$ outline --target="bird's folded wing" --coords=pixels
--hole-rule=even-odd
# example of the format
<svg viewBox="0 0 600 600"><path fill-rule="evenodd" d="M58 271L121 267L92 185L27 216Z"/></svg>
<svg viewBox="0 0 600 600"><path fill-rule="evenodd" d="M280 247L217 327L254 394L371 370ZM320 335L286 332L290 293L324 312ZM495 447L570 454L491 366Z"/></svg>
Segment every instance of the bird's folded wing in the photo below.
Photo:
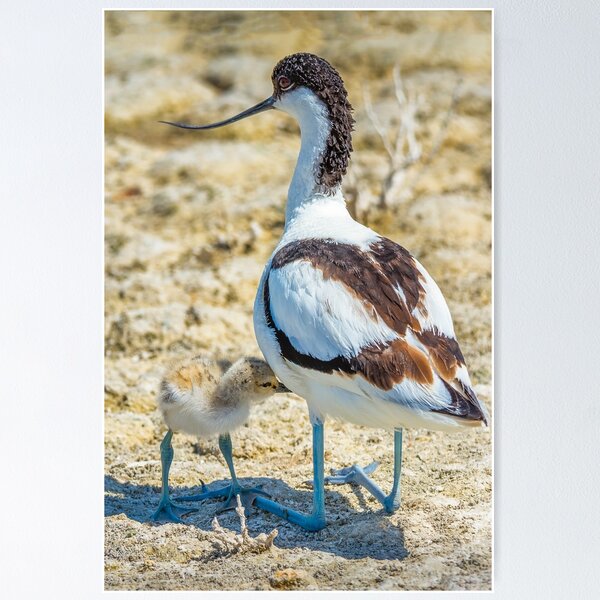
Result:
<svg viewBox="0 0 600 600"><path fill-rule="evenodd" d="M454 336L451 317L443 296L434 281L408 252L392 241L381 238L367 249L326 240L303 240L286 245L274 256L264 289L266 321L274 329L283 358L309 371L336 373L362 379L357 385L367 385L387 399L468 418L482 418L480 405L472 389L462 354Z"/></svg>

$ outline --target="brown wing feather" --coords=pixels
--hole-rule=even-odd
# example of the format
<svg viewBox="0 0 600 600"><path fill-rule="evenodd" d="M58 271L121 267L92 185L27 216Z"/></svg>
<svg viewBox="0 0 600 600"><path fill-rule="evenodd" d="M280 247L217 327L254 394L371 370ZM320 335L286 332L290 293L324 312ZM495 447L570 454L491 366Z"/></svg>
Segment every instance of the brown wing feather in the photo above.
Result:
<svg viewBox="0 0 600 600"><path fill-rule="evenodd" d="M452 399L450 406L438 411L470 419L486 420L474 392L456 378L457 371L464 363L464 358L456 340L436 330L423 330L414 313L416 308L421 315L427 315L423 277L414 259L405 248L386 238L380 238L365 251L354 245L338 243L333 240L307 239L294 241L281 248L273 258L270 269L278 269L296 261L307 261L322 272L324 278L336 280L344 285L351 294L401 336L386 344L374 344L364 347L359 354L353 357L340 356L326 361L302 353L295 349L286 334L275 326L270 310L268 276L264 288L264 303L267 322L275 331L283 356L290 361L306 368L329 372L336 370L351 375L359 374L372 384L384 390L391 389L406 377L422 384L432 384L434 370L444 382ZM412 331L427 351L426 353L405 341L407 330ZM402 291L404 298L397 292Z"/></svg>

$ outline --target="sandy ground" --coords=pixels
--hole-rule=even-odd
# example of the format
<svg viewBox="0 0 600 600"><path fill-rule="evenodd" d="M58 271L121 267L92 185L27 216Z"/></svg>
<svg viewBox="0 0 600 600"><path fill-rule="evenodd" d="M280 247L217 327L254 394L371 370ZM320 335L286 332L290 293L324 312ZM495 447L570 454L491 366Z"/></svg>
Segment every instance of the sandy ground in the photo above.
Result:
<svg viewBox="0 0 600 600"><path fill-rule="evenodd" d="M165 431L154 403L163 365L171 358L201 354L229 360L258 351L252 328L252 306L259 275L282 230L285 195L299 144L296 126L282 114L266 114L213 133L180 132L155 123L159 119L206 121L234 114L270 95L270 70L279 58L293 51L308 50L325 56L340 69L348 85L357 120L352 170L345 189L358 218L410 249L436 279L447 299L478 396L491 408L491 146L490 17L485 13L106 13L106 414L105 589L407 589L482 590L491 588L491 431L485 430L449 435L420 430L405 433L401 510L389 517L368 494L353 486L329 486L327 492L328 528L312 534L254 509L247 523L252 536L278 528L273 548L262 553L240 552L230 556L217 547L211 524L219 501L206 501L182 525L149 523L160 489L159 444ZM243 483L260 484L277 500L301 510L310 508L311 440L305 402L292 394L274 398L255 408L248 424L233 434L236 467ZM415 134L424 156L401 171L384 207L376 205L388 168L384 147L366 113L362 85L369 87L374 109L386 130L393 133L398 109L390 73L399 63L407 93L416 101ZM387 490L392 482L392 434L329 421L326 428L326 468L381 462L373 478ZM200 441L176 434L171 479L173 495L199 489L200 480L217 484L226 481L227 469L214 440ZM218 517L223 528L239 531L239 517L231 512Z"/></svg>

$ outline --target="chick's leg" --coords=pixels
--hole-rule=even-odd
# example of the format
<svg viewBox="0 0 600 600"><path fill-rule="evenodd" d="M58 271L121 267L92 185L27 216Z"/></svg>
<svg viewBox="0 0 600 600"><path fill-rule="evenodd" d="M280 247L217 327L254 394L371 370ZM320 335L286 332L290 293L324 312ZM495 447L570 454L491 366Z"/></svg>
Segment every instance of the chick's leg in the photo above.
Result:
<svg viewBox="0 0 600 600"><path fill-rule="evenodd" d="M229 488L229 492L225 502L218 512L222 512L228 510L235 509L237 505L236 496L240 495L242 504L248 509L253 503L256 498L261 495L267 497L271 497L267 493L261 490L260 487L248 488L244 488L239 483L235 471L232 453L232 442L229 434L224 434L219 437L219 447L227 463L231 476L232 482Z"/></svg>
<svg viewBox="0 0 600 600"><path fill-rule="evenodd" d="M219 447L224 457L230 471L232 483L222 488L214 490L210 490L202 483L202 493L196 495L179 497L178 500L183 501L200 501L209 498L225 498L225 502L218 510L218 512L235 509L237 505L235 496L240 495L241 501L247 510L259 495L270 497L267 493L261 490L260 487L246 488L240 485L235 472L232 453L232 443L229 433L219 435Z"/></svg>
<svg viewBox="0 0 600 600"><path fill-rule="evenodd" d="M169 495L168 480L170 467L173 459L174 453L171 443L173 432L169 429L160 445L161 453L162 477L162 487L161 496L158 508L150 518L154 521L162 521L164 520L173 522L182 523L181 516L195 511L198 509L179 506L172 503Z"/></svg>

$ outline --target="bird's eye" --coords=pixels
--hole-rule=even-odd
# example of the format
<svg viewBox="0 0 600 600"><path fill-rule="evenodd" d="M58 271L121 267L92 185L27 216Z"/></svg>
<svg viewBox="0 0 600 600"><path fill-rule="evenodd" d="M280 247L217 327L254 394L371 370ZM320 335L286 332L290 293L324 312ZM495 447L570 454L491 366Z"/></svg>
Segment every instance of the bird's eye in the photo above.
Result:
<svg viewBox="0 0 600 600"><path fill-rule="evenodd" d="M259 385L262 387L269 387L272 385L269 383L264 383Z"/></svg>
<svg viewBox="0 0 600 600"><path fill-rule="evenodd" d="M279 87L282 91L286 91L290 89L293 85L293 84L289 78L285 76L282 76L278 78L278 83Z"/></svg>

